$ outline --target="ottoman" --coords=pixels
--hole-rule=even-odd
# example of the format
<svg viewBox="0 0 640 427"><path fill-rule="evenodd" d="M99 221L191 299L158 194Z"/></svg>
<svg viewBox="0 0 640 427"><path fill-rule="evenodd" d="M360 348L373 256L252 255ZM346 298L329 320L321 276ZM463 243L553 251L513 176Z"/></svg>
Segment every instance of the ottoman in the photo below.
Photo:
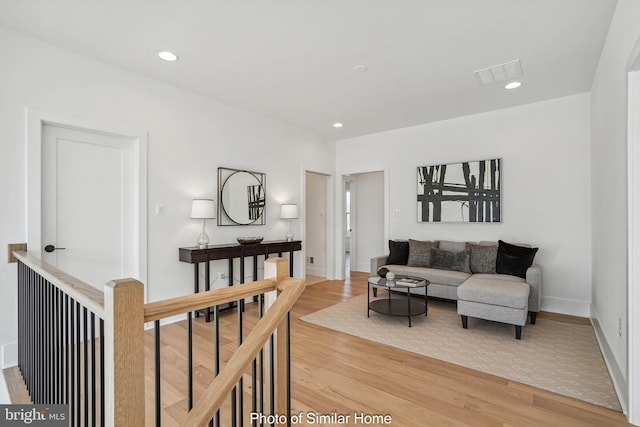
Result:
<svg viewBox="0 0 640 427"><path fill-rule="evenodd" d="M511 324L515 325L515 339L521 339L522 326L526 323L528 310L528 302L530 287L525 281L516 281L513 276L505 276L504 280L498 277L486 278L472 276L457 288L457 307L458 313L461 317L463 328L467 328L467 316L493 321Z"/></svg>

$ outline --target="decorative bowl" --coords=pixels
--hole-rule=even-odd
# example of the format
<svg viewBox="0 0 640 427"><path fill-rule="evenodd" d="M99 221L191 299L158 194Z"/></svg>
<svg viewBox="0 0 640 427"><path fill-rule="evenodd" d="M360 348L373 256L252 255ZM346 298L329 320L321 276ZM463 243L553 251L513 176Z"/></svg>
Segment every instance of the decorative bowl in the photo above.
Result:
<svg viewBox="0 0 640 427"><path fill-rule="evenodd" d="M263 241L264 237L262 236L256 236L252 237L237 237L237 241L241 244L257 244Z"/></svg>

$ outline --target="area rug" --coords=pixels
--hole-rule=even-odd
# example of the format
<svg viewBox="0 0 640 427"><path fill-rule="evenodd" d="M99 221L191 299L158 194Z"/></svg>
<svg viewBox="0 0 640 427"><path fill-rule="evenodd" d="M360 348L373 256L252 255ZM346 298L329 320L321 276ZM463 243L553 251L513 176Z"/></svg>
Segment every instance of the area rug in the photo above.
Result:
<svg viewBox="0 0 640 427"><path fill-rule="evenodd" d="M454 304L440 301L429 301L428 317L423 315L412 317L412 328L408 327L408 318L383 315L372 311L368 319L365 294L302 317L304 321L387 345L519 382L619 411L621 408L591 326L574 324L539 318L534 326L529 324L523 327L521 340L514 339L514 326L469 318L468 330L463 329Z"/></svg>

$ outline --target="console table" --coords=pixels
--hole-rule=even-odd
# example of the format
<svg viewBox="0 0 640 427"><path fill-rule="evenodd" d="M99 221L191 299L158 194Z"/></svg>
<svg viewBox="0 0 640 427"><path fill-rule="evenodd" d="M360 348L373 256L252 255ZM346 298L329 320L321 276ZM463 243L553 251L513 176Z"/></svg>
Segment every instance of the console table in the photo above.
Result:
<svg viewBox="0 0 640 427"><path fill-rule="evenodd" d="M204 263L205 285L205 291L210 290L210 261L228 259L228 274L230 286L233 286L234 258L240 258L240 283L244 283L245 271L245 265L244 261L246 257L253 257L253 280L256 281L258 272L258 257L263 255L266 259L271 254L277 254L281 258L283 253L289 252L290 276L293 276L294 263L293 260L294 251L301 250L301 241L297 240L291 241L280 240L276 241L266 241L256 244L242 244L236 243L232 244L210 245L205 248L191 247L179 248L179 259L183 262L194 264L194 292L199 293L199 281L200 265ZM206 312L206 321L210 321L210 314L208 309Z"/></svg>

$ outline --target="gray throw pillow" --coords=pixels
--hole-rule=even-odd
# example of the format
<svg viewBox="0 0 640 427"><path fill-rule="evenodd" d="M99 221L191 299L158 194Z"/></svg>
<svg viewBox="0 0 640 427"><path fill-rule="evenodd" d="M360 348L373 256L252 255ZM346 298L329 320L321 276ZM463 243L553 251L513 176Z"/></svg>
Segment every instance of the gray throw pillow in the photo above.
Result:
<svg viewBox="0 0 640 427"><path fill-rule="evenodd" d="M468 273L471 273L469 262L470 257L468 249L460 252L452 252L434 248L430 250L430 257L431 267Z"/></svg>
<svg viewBox="0 0 640 427"><path fill-rule="evenodd" d="M420 267L430 267L430 249L438 247L439 243L438 241L420 241L409 239L409 254L407 264L407 266Z"/></svg>
<svg viewBox="0 0 640 427"><path fill-rule="evenodd" d="M467 249L470 253L470 269L472 273L479 273L496 274L496 262L498 250L498 245L478 245L470 243L467 243Z"/></svg>

